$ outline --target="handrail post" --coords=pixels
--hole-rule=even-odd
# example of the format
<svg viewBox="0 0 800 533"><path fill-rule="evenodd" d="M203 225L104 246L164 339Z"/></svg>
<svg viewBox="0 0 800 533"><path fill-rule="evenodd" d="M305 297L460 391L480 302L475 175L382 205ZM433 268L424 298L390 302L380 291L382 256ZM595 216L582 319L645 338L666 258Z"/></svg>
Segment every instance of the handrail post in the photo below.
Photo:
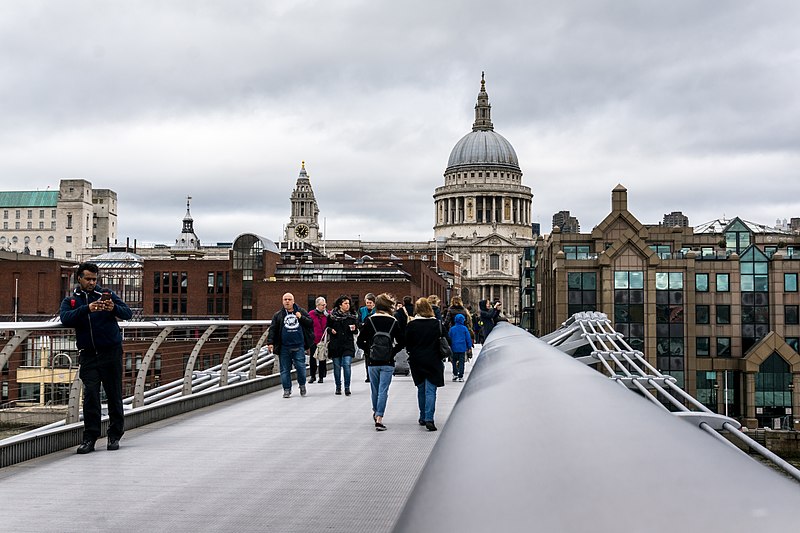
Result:
<svg viewBox="0 0 800 533"><path fill-rule="evenodd" d="M221 387L227 385L228 381L228 372L229 362L233 351L245 332L249 330L251 326L249 325L243 325L236 334L229 344L222 362L220 373L220 379L219 386Z"/></svg>
<svg viewBox="0 0 800 533"><path fill-rule="evenodd" d="M182 392L184 396L191 394L192 390L192 379L193 371L196 359L202 347L205 343L219 326L220 325L210 325L198 340L190 356L185 369L184 380Z"/></svg>
<svg viewBox="0 0 800 533"><path fill-rule="evenodd" d="M140 369L138 370L134 389L134 396L132 405L133 409L144 405L144 395L147 375L151 361L154 357L157 350L163 342L175 328L174 326L166 326L153 341L147 351L141 363Z"/></svg>

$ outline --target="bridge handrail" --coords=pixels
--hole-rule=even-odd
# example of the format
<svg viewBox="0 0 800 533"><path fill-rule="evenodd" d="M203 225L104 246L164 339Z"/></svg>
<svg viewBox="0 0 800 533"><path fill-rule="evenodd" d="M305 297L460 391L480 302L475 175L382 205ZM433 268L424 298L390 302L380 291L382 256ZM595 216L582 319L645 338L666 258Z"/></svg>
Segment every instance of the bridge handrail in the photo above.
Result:
<svg viewBox="0 0 800 533"><path fill-rule="evenodd" d="M793 511L800 502L800 492L794 482L677 419L667 411L624 390L613 381L523 330L502 322L492 331L395 527L396 532L437 531L519 531L598 532L623 531L674 532L677 521L690 531L789 531L797 527Z"/></svg>

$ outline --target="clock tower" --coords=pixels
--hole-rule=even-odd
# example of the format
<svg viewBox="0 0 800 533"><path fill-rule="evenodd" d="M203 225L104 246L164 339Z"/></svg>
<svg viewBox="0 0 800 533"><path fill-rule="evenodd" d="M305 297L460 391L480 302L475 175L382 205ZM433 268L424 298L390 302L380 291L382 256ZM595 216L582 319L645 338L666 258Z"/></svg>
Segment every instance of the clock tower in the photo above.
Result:
<svg viewBox="0 0 800 533"><path fill-rule="evenodd" d="M284 241L316 243L321 239L318 220L319 210L309 178L305 168L305 162L303 161L296 185L291 195L291 211L290 220L285 230Z"/></svg>

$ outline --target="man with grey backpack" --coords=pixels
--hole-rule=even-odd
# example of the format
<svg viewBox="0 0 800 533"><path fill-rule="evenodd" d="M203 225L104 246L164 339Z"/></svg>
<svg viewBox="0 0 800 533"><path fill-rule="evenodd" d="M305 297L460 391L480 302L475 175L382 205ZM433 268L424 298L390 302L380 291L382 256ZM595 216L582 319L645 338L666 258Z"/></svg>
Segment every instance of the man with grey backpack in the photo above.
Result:
<svg viewBox="0 0 800 533"><path fill-rule="evenodd" d="M391 295L384 293L375 298L375 313L367 318L363 323L357 341L358 346L365 351L371 389L373 416L376 431L384 431L388 428L382 423L388 398L388 390L391 383L394 369L394 356L403 348L401 328L394 316L395 302Z"/></svg>

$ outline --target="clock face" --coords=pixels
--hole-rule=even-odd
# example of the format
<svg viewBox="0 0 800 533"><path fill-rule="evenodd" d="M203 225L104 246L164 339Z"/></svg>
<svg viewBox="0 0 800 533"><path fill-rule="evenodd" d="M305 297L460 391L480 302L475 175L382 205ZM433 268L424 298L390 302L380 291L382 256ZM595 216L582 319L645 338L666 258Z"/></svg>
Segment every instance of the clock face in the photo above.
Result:
<svg viewBox="0 0 800 533"><path fill-rule="evenodd" d="M309 233L309 228L307 225L303 224L298 224L295 228L295 233L299 238L304 239L308 237Z"/></svg>

